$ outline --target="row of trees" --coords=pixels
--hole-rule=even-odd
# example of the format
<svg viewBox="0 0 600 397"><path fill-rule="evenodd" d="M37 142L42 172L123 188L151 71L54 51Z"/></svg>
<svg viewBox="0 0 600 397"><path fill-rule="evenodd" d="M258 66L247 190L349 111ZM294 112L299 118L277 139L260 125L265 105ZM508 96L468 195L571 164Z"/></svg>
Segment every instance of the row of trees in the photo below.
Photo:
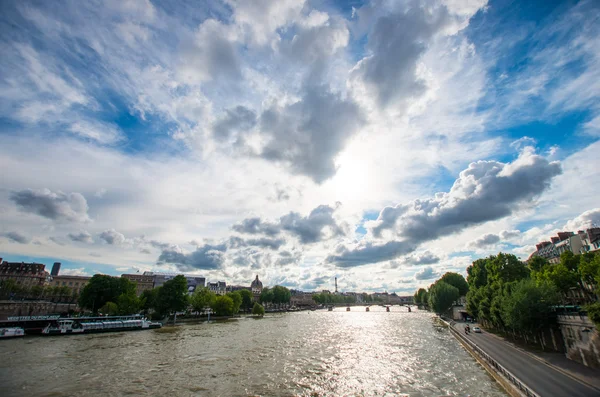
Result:
<svg viewBox="0 0 600 397"><path fill-rule="evenodd" d="M78 300L78 293L67 286L42 286L36 285L31 287L20 285L13 279L6 279L4 280L0 280L0 299L27 300L37 300L42 299L54 302L67 303L72 303Z"/></svg>
<svg viewBox="0 0 600 397"><path fill-rule="evenodd" d="M465 296L469 290L469 286L463 276L457 273L451 272L447 272L443 276L430 286L428 290L421 288L414 294L414 300L416 304L421 305L428 306L437 313L444 313L449 310L452 306L461 296Z"/></svg>
<svg viewBox="0 0 600 397"><path fill-rule="evenodd" d="M248 290L241 290L228 293L222 296L215 294L206 288L199 289L189 296L187 286L187 281L184 276L179 275L166 282L161 286L153 289L144 291L139 298L135 292L135 284L127 279L95 274L82 291L79 303L82 308L108 315L123 315L139 313L143 311L147 313L152 312L156 313L156 317L163 317L173 313L186 311L190 309L200 314L210 308L216 315L223 316L234 315L241 311L248 312L252 310L258 314L265 313L261 305L256 306L252 300L252 293ZM272 292L279 299L281 294L279 288L275 287Z"/></svg>
<svg viewBox="0 0 600 397"><path fill-rule="evenodd" d="M288 288L281 286L277 285L272 288L264 288L260 295L260 303L267 303L279 305L290 303L291 298L291 292Z"/></svg>
<svg viewBox="0 0 600 397"><path fill-rule="evenodd" d="M551 280L543 275L550 265L545 261L536 260L531 263L536 270L531 269L512 254L499 253L498 255L476 260L467 270L468 275L467 280L470 289L467 295L467 311L487 326L525 336L534 335L554 321L552 307L560 303L560 288L555 284L561 282L560 278Z"/></svg>

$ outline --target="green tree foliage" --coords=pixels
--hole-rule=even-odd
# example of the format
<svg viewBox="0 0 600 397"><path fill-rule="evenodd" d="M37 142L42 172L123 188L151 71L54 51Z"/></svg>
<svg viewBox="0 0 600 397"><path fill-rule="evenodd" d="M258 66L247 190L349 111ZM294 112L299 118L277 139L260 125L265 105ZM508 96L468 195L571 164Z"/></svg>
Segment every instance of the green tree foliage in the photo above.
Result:
<svg viewBox="0 0 600 397"><path fill-rule="evenodd" d="M143 301L142 308L147 313L150 309L154 309L156 305L156 297L157 299L158 288L152 288L154 289L144 290L139 298Z"/></svg>
<svg viewBox="0 0 600 397"><path fill-rule="evenodd" d="M484 287L488 284L487 275L486 265L489 258L484 259L479 259L473 262L472 265L467 268L467 282L471 290L475 290L478 288Z"/></svg>
<svg viewBox="0 0 600 397"><path fill-rule="evenodd" d="M526 265L514 255L510 254L499 253L497 256L491 256L487 259L486 268L488 280L493 285L494 283L501 284L520 280L529 277L530 272Z"/></svg>
<svg viewBox="0 0 600 397"><path fill-rule="evenodd" d="M264 307L257 302L255 302L253 307L252 310L252 314L254 315L263 316L265 312L265 311Z"/></svg>
<svg viewBox="0 0 600 397"><path fill-rule="evenodd" d="M551 319L551 306L558 304L558 295L554 286L549 283L537 283L530 279L525 279L516 282L511 287L510 294L505 294L501 300L501 313L502 319L505 325L512 329L527 333L534 333L538 331L549 324Z"/></svg>
<svg viewBox="0 0 600 397"><path fill-rule="evenodd" d="M155 306L156 311L163 315L185 310L188 306L187 283L186 279L183 275L179 275L166 282L158 288Z"/></svg>
<svg viewBox="0 0 600 397"><path fill-rule="evenodd" d="M228 293L225 295L232 299L233 303L233 310L232 314L238 314L242 303L242 297L237 290L233 292Z"/></svg>
<svg viewBox="0 0 600 397"><path fill-rule="evenodd" d="M447 272L441 277L441 281L442 281L458 289L460 296L465 296L468 292L469 286L464 277L460 274L452 272Z"/></svg>
<svg viewBox="0 0 600 397"><path fill-rule="evenodd" d="M274 299L273 290L267 287L262 290L262 291L259 298L261 303L269 303L273 302Z"/></svg>
<svg viewBox="0 0 600 397"><path fill-rule="evenodd" d="M565 266L568 270L573 272L577 271L578 266L580 261L579 257L570 251L566 251L561 254L560 259L560 263Z"/></svg>
<svg viewBox="0 0 600 397"><path fill-rule="evenodd" d="M547 259L539 256L534 256L530 259L529 259L527 264L531 271L535 272L539 272L543 271L545 267L549 265L549 263Z"/></svg>
<svg viewBox="0 0 600 397"><path fill-rule="evenodd" d="M554 285L560 293L567 294L569 290L578 286L580 275L575 271L571 271L563 262L558 264L550 264L546 266L540 271L533 274L534 278L540 283L544 283L548 282Z"/></svg>
<svg viewBox="0 0 600 397"><path fill-rule="evenodd" d="M135 284L128 279L97 274L92 277L81 292L79 299L79 303L80 307L88 309L97 312L99 308L104 306L108 302L116 302L121 294L132 292L135 293Z"/></svg>
<svg viewBox="0 0 600 397"><path fill-rule="evenodd" d="M118 306L116 303L112 302L106 302L99 310L100 313L110 316L117 315L119 311Z"/></svg>
<svg viewBox="0 0 600 397"><path fill-rule="evenodd" d="M356 297L349 295L337 295L328 293L324 292L326 293L314 294L312 296L313 300L318 304L352 304L356 303ZM362 301L366 302L372 302L373 300L371 296L367 295L371 299Z"/></svg>
<svg viewBox="0 0 600 397"><path fill-rule="evenodd" d="M231 316L234 312L234 302L232 298L228 296L217 296L214 301L211 307L217 316Z"/></svg>
<svg viewBox="0 0 600 397"><path fill-rule="evenodd" d="M415 293L414 298L414 302L417 304L423 304L427 305L428 301L427 290L423 288L421 288Z"/></svg>
<svg viewBox="0 0 600 397"><path fill-rule="evenodd" d="M117 300L118 312L121 315L138 314L141 310L144 304L144 298L138 297L136 293L132 291L129 291L120 295Z"/></svg>
<svg viewBox="0 0 600 397"><path fill-rule="evenodd" d="M587 312L588 316L596 326L596 327L600 332L600 302L595 302L597 303L590 304L585 307L585 309Z"/></svg>
<svg viewBox="0 0 600 397"><path fill-rule="evenodd" d="M193 294L190 299L190 303L194 311L199 312L203 312L207 308L211 306L216 298L216 295L207 288L196 289L196 290Z"/></svg>
<svg viewBox="0 0 600 397"><path fill-rule="evenodd" d="M450 309L455 301L460 297L459 290L455 287L445 282L439 280L429 288L428 295L429 307L437 313L443 313Z"/></svg>
<svg viewBox="0 0 600 397"><path fill-rule="evenodd" d="M273 297L272 302L276 304L286 304L290 302L291 297L291 293L289 289L288 288L281 286L277 285L273 287L272 291Z"/></svg>
<svg viewBox="0 0 600 397"><path fill-rule="evenodd" d="M580 256L580 262L578 268L579 273L584 282L591 285L597 289L600 284L600 254L586 253Z"/></svg>
<svg viewBox="0 0 600 397"><path fill-rule="evenodd" d="M240 295L242 298L241 309L245 312L246 312L250 311L253 307L253 295L251 291L247 289L242 289L238 291L237 291Z"/></svg>

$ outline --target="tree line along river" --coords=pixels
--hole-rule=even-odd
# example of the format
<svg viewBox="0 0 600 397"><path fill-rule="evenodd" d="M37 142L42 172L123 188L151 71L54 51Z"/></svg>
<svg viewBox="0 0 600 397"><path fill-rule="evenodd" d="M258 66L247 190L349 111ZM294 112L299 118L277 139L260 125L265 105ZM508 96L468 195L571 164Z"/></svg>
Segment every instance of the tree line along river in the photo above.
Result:
<svg viewBox="0 0 600 397"><path fill-rule="evenodd" d="M383 307L372 307L369 313L362 307L353 307L349 313L343 308L325 311L287 313L267 316L261 319L243 318L224 322L191 324L158 330L74 336L32 337L0 341L0 378L3 396L91 396L100 394L114 396L134 395L215 396L443 396L506 396L501 389L445 328L436 326L431 313L416 310L409 314L404 308L394 307L387 313Z"/></svg>

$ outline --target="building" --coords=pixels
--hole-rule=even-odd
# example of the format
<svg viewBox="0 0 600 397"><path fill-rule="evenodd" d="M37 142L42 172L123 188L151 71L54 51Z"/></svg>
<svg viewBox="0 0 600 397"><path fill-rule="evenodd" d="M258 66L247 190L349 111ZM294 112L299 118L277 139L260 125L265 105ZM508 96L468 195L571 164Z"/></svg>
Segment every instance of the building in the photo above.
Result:
<svg viewBox="0 0 600 397"><path fill-rule="evenodd" d="M154 277L149 275L143 274L137 274L122 274L121 277L129 280L136 284L136 293L139 297L144 291L154 289Z"/></svg>
<svg viewBox="0 0 600 397"><path fill-rule="evenodd" d="M144 272L143 275L153 277L153 289L162 286L165 282L170 280L179 275L182 275L186 278L188 287L188 293L192 293L198 288L204 288L206 281L204 277L197 276L193 275L188 275L176 273L170 273L148 272Z"/></svg>
<svg viewBox="0 0 600 397"><path fill-rule="evenodd" d="M311 293L299 291L292 291L290 302L290 306L303 307L311 307L316 305L316 303L313 299L313 294Z"/></svg>
<svg viewBox="0 0 600 397"><path fill-rule="evenodd" d="M263 288L263 284L262 283L259 279L258 274L251 284L250 288L253 295L253 299L256 303L260 301L260 296L262 292Z"/></svg>
<svg viewBox="0 0 600 397"><path fill-rule="evenodd" d="M578 231L578 234L581 240L582 246L579 253L585 253L600 250L600 227L595 227L593 228L587 229L584 231Z"/></svg>
<svg viewBox="0 0 600 397"><path fill-rule="evenodd" d="M63 275L58 275L56 276L51 276L50 278L49 285L53 287L68 287L72 290L73 294L79 295L85 286L91 278L87 276Z"/></svg>
<svg viewBox="0 0 600 397"><path fill-rule="evenodd" d="M45 269L45 265L40 263L8 262L5 261L0 263L0 280L4 280L11 279L15 281L17 285L28 288L35 286L44 286L48 284L50 274Z"/></svg>
<svg viewBox="0 0 600 397"><path fill-rule="evenodd" d="M560 263L560 255L568 251L576 254L580 254L588 252L592 252L600 249L600 227L595 227L584 230L586 231L581 230L576 233L572 232L560 232L555 236L551 237L550 241L544 241L536 244L536 251L529 256L528 260L535 256L539 256L547 259L550 263L555 264Z"/></svg>
<svg viewBox="0 0 600 397"><path fill-rule="evenodd" d="M217 295L225 295L227 292L226 282L222 281L218 281L216 282L208 282L207 286L209 290Z"/></svg>
<svg viewBox="0 0 600 397"><path fill-rule="evenodd" d="M233 286L230 285L226 287L226 291L227 293L232 292L243 290L251 290L249 287L237 285Z"/></svg>
<svg viewBox="0 0 600 397"><path fill-rule="evenodd" d="M53 265L51 272L51 276L58 276L60 271L61 263L59 262L55 262Z"/></svg>

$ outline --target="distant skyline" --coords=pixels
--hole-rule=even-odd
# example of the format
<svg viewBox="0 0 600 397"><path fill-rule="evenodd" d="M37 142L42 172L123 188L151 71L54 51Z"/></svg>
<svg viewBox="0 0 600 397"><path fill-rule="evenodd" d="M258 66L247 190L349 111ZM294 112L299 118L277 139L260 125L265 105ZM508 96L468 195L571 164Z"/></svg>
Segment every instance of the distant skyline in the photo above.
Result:
<svg viewBox="0 0 600 397"><path fill-rule="evenodd" d="M332 289L336 275L340 291L384 291L411 294L449 270L463 273L472 260L502 251L526 258L539 242L562 230L576 230L600 221L600 22L600 3L595 1L527 2L473 0L381 1L288 0L181 2L139 0L78 2L3 1L0 5L0 176L0 257L11 261L62 262L61 273L85 275L151 271L182 272L246 286L258 273L265 284L308 290Z"/></svg>

